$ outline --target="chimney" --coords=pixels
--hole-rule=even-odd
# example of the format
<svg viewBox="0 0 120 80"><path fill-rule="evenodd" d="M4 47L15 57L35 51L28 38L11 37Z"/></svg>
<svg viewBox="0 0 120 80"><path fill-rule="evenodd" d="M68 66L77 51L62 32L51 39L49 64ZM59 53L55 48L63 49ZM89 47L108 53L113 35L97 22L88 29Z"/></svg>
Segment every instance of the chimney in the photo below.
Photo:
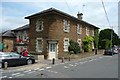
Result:
<svg viewBox="0 0 120 80"><path fill-rule="evenodd" d="M79 20L82 20L83 16L83 14L78 12L77 16Z"/></svg>

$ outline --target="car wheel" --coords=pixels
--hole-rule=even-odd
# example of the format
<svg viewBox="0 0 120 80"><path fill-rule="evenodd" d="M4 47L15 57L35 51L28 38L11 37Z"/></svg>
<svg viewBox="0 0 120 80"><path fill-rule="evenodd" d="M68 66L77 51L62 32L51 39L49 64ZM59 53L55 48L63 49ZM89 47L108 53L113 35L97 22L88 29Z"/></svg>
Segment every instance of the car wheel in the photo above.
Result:
<svg viewBox="0 0 120 80"><path fill-rule="evenodd" d="M28 59L27 62L28 66L29 65L33 63L31 59Z"/></svg>

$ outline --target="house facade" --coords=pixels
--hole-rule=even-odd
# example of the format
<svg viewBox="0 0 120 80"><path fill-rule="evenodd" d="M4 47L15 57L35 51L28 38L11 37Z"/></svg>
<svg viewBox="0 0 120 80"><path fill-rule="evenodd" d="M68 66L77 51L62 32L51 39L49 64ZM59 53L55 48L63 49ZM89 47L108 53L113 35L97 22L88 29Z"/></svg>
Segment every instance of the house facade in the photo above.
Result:
<svg viewBox="0 0 120 80"><path fill-rule="evenodd" d="M29 39L29 32L28 34L29 28L29 24L25 25L16 29L12 30L14 33L14 34L16 37L14 41L15 52L16 51L19 53L23 51L24 49L28 49Z"/></svg>
<svg viewBox="0 0 120 80"><path fill-rule="evenodd" d="M14 50L14 41L15 37L14 32L13 32L10 30L6 31L1 34L1 42L2 40L1 44L1 48L2 46L1 51L6 52L10 52Z"/></svg>
<svg viewBox="0 0 120 80"><path fill-rule="evenodd" d="M30 51L36 54L43 54L45 58L46 59L59 58L64 57L64 54L68 52L69 41L72 40L79 43L80 47L82 47L82 42L85 36L94 36L94 33L95 29L99 29L99 28L82 20L82 14L78 13L78 18L72 16L68 14L61 11L57 10L53 8L51 8L46 10L45 10L39 13L31 15L32 16L25 17L25 19L29 19L29 49L28 47L29 51ZM93 48L95 47L92 44Z"/></svg>

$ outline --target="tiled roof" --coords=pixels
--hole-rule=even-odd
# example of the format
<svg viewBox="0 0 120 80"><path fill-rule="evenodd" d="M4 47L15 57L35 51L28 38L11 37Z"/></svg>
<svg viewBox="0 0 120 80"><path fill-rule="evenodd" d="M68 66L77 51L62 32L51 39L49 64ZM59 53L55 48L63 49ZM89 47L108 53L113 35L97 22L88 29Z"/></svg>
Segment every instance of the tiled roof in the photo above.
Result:
<svg viewBox="0 0 120 80"><path fill-rule="evenodd" d="M83 23L94 27L99 29L99 28L85 21L81 20L80 20L77 18L66 13L61 11L54 8L50 8L48 9L35 14L25 17L25 19L29 19L29 18L37 16L42 14L54 12L54 13L58 13L71 18L78 21L83 22Z"/></svg>
<svg viewBox="0 0 120 80"><path fill-rule="evenodd" d="M15 29L11 31L17 31L27 29L29 28L29 24L27 24L23 26Z"/></svg>
<svg viewBox="0 0 120 80"><path fill-rule="evenodd" d="M6 31L2 33L2 37L15 37L14 32L11 31L11 30L7 30L9 31Z"/></svg>

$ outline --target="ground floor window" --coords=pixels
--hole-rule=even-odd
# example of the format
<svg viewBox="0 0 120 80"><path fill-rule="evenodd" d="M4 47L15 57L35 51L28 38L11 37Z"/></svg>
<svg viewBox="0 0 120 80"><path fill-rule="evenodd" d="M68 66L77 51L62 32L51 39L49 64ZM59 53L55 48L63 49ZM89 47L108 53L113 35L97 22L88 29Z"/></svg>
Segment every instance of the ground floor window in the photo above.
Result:
<svg viewBox="0 0 120 80"><path fill-rule="evenodd" d="M68 51L69 43L69 38L64 38L64 51Z"/></svg>
<svg viewBox="0 0 120 80"><path fill-rule="evenodd" d="M36 51L38 52L42 52L43 47L42 46L43 42L42 38L37 38L36 41Z"/></svg>

